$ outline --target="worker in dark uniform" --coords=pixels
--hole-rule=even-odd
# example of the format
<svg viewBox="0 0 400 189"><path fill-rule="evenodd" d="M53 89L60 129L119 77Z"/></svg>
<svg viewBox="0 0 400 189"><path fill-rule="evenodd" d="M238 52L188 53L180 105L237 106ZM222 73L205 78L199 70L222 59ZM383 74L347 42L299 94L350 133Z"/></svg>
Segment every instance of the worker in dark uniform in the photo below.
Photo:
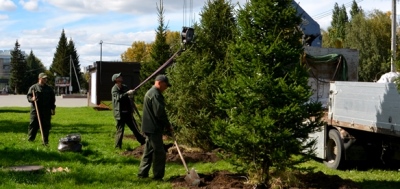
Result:
<svg viewBox="0 0 400 189"><path fill-rule="evenodd" d="M121 149L124 132L125 123L133 133L139 143L142 145L145 143L145 138L139 131L136 123L134 122L132 101L128 96L133 94L133 90L129 90L127 86L123 82L123 78L120 73L112 75L112 80L115 84L111 89L113 107L114 117L116 121L115 148Z"/></svg>
<svg viewBox="0 0 400 189"><path fill-rule="evenodd" d="M167 88L171 86L168 79L165 75L158 75L155 80L154 85L149 89L145 95L144 100L143 106L142 125L142 130L146 136L146 141L144 151L140 165L139 170L138 177L145 178L149 176L149 171L151 167L151 164L153 164L153 180L162 180L165 173L166 153L164 149L164 145L162 137L165 130L172 132L172 128L167 116L165 109L164 97L162 94Z"/></svg>
<svg viewBox="0 0 400 189"><path fill-rule="evenodd" d="M52 88L47 85L47 75L44 73L40 73L38 77L38 82L30 87L27 94L27 99L31 104L30 119L30 123L28 129L28 141L34 141L36 137L38 131L40 127L37 114L38 109L42 129L43 133L43 139L44 145L48 145L49 139L49 132L51 128L51 116L55 114L55 107L56 109L55 100L55 94ZM35 104L35 100L37 105L37 109L36 111Z"/></svg>

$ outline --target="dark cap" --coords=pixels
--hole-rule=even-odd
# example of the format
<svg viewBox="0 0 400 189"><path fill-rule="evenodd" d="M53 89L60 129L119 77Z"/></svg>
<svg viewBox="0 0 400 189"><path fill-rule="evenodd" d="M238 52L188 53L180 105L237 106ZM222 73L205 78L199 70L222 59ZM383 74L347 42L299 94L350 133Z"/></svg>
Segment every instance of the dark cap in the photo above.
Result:
<svg viewBox="0 0 400 189"><path fill-rule="evenodd" d="M114 82L119 76L120 78L121 73L117 73L112 76L112 81Z"/></svg>
<svg viewBox="0 0 400 189"><path fill-rule="evenodd" d="M168 87L169 87L173 86L169 83L169 80L167 76L163 75L159 75L154 79L157 81L161 81L166 83Z"/></svg>
<svg viewBox="0 0 400 189"><path fill-rule="evenodd" d="M47 75L44 73L40 73L38 77L39 78L47 78Z"/></svg>

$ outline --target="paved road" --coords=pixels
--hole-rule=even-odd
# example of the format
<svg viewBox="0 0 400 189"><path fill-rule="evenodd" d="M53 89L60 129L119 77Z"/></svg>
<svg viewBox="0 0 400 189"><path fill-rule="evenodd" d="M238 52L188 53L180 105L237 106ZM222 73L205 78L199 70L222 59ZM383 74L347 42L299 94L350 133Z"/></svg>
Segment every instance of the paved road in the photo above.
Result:
<svg viewBox="0 0 400 189"><path fill-rule="evenodd" d="M30 107L30 103L27 100L26 95L0 95L0 107ZM56 96L56 107L81 107L88 106L88 99L86 98L64 98L61 96Z"/></svg>

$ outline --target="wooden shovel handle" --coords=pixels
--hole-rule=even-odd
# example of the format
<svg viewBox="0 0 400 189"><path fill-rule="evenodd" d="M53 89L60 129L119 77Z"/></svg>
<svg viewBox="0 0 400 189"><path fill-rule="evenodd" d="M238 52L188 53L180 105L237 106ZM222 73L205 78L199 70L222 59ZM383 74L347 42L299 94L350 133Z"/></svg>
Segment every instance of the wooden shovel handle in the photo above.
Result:
<svg viewBox="0 0 400 189"><path fill-rule="evenodd" d="M189 175L189 170L184 159L182 154L177 143L177 142L175 138L174 143L177 149L179 155L186 170Z"/></svg>
<svg viewBox="0 0 400 189"><path fill-rule="evenodd" d="M39 111L36 100L37 100L35 95L35 91L33 89L32 92L34 99L35 97L34 103L36 112L39 125L41 133L41 136L43 144L45 144L44 139L43 131L40 117Z"/></svg>

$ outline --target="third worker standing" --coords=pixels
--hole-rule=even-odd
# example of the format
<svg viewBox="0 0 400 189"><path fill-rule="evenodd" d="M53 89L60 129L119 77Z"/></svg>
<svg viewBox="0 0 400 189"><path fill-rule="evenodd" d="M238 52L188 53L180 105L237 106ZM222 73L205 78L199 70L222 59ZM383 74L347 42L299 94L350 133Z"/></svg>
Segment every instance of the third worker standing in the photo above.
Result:
<svg viewBox="0 0 400 189"><path fill-rule="evenodd" d="M123 78L120 73L112 75L112 81L116 84L112 88L111 92L112 96L113 109L114 117L116 121L115 149L116 148L122 149L122 140L123 140L125 124L128 126L133 133L139 143L142 145L145 143L145 138L139 131L134 121L133 114L133 110L132 101L128 96L133 94L133 90L129 90L127 86L123 82Z"/></svg>

